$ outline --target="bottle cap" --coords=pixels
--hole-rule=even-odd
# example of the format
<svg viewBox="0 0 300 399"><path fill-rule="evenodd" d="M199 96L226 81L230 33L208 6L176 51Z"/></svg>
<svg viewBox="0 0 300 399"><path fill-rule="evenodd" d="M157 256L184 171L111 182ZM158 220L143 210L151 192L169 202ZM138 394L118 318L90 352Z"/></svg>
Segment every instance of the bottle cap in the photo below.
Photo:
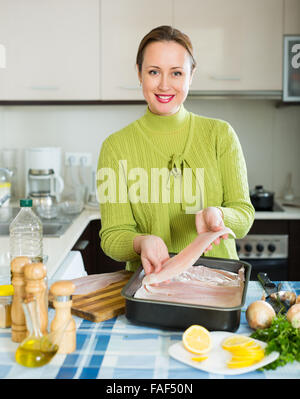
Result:
<svg viewBox="0 0 300 399"><path fill-rule="evenodd" d="M20 207L32 207L32 199L21 199L20 202Z"/></svg>
<svg viewBox="0 0 300 399"><path fill-rule="evenodd" d="M12 296L14 293L14 289L12 285L1 285L0 288L0 294L1 298L3 296Z"/></svg>

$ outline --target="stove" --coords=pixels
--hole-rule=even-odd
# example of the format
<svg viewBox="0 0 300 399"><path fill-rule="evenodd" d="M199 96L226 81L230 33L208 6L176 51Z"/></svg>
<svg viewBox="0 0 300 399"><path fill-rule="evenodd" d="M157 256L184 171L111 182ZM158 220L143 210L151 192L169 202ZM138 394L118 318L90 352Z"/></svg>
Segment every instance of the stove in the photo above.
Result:
<svg viewBox="0 0 300 399"><path fill-rule="evenodd" d="M278 235L268 234L250 234L242 239L237 239L236 244L237 252L240 259L249 263L252 265L252 269L250 279L253 280L257 280L257 272L266 272L271 280L288 280L288 235L283 234Z"/></svg>
<svg viewBox="0 0 300 399"><path fill-rule="evenodd" d="M284 212L283 206L282 208L278 203L274 201L273 206L273 207L268 209L262 210L254 210L257 212Z"/></svg>

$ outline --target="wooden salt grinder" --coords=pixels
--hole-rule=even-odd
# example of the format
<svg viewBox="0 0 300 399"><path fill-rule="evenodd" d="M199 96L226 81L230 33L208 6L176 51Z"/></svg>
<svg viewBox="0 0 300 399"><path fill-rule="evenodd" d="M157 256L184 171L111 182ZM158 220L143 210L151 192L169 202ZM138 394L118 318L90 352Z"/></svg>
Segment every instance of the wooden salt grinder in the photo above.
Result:
<svg viewBox="0 0 300 399"><path fill-rule="evenodd" d="M25 316L24 311L22 306L22 302L25 296L25 290L24 269L25 265L30 264L30 259L25 256L20 256L14 258L11 262L12 284L14 288L14 293L12 303L11 314L12 324L11 333L11 337L13 342L22 342L26 338L27 334L27 329Z"/></svg>
<svg viewBox="0 0 300 399"><path fill-rule="evenodd" d="M36 298L39 315L40 324L40 328L43 335L47 334L48 318L48 306L45 300L45 296L47 292L47 287L45 283L45 279L47 272L45 265L42 263L32 263L24 267L25 285L25 293L27 298L33 296Z"/></svg>
<svg viewBox="0 0 300 399"><path fill-rule="evenodd" d="M59 331L65 326L68 320L71 320L63 333L59 346L58 353L67 354L73 352L76 348L76 325L74 320L71 315L72 295L75 290L75 286L73 282L68 280L62 280L56 282L52 284L50 288L50 292L53 296L53 305L56 310L55 316L50 326L51 332Z"/></svg>

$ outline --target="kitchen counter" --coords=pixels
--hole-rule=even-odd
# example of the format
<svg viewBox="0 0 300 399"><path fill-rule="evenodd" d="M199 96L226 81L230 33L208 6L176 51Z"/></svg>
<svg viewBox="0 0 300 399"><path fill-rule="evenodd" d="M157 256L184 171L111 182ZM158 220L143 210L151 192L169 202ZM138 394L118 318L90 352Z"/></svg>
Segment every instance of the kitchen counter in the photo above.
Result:
<svg viewBox="0 0 300 399"><path fill-rule="evenodd" d="M82 213L77 217L65 233L59 237L44 237L43 241L44 249L44 254L48 256L47 267L49 281L62 263L78 239L89 223L92 220L100 219L100 213L98 209L84 209ZM290 207L283 207L285 212L256 212L255 219L260 220L300 220L300 208ZM0 237L0 243L1 253L9 251L9 237ZM276 200L281 205L283 200Z"/></svg>
<svg viewBox="0 0 300 399"><path fill-rule="evenodd" d="M276 199L275 201L285 210L282 212L278 211L272 212L257 211L255 214L255 219L258 220L299 220L300 218L300 207L289 206L285 206L281 205L286 202L282 199ZM300 203L300 199L298 199L297 203Z"/></svg>
<svg viewBox="0 0 300 399"><path fill-rule="evenodd" d="M48 365L38 368L27 368L17 364L14 357L18 344L11 341L11 333L10 328L0 329L0 378L5 379L115 379L130 379L130 384L139 385L138 379L177 379L182 382L186 379L215 379L264 379L300 379L300 363L294 362L274 370L262 371L257 370L238 375L223 375L206 372L184 364L170 357L168 351L170 346L181 341L182 337L182 331L164 330L142 326L138 326L128 321L124 314L116 318L99 323L95 323L73 316L76 322L77 330L77 342L76 351L68 355L57 354ZM250 280L248 288L245 305L242 309L240 327L235 333L249 335L252 331L245 320L245 311L250 303L261 298L263 291L259 283ZM298 296L300 293L300 282L283 282L283 289L295 291ZM54 315L54 310L49 308L49 325ZM106 380L106 384L112 385L114 383Z"/></svg>
<svg viewBox="0 0 300 399"><path fill-rule="evenodd" d="M43 245L44 255L48 255L48 260L46 264L47 270L48 279L51 280L54 274L62 263L82 233L91 220L100 219L100 214L98 209L92 210L84 209L82 213L76 218L72 224L68 229L62 236L58 237L43 237ZM0 237L0 244L1 252L9 252L9 237Z"/></svg>

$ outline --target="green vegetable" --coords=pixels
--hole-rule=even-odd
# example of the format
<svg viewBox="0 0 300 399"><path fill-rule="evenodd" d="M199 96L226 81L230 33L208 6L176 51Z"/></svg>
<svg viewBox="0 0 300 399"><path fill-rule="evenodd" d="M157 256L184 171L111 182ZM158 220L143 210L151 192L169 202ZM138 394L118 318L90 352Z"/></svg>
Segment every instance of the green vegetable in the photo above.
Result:
<svg viewBox="0 0 300 399"><path fill-rule="evenodd" d="M265 349L265 354L267 355L274 351L279 352L279 357L271 363L261 368L261 370L266 370L275 369L280 366L283 366L289 362L298 361L300 362L300 330L292 326L292 324L287 320L285 315L279 314L273 319L270 328L259 329L252 333L251 337L268 343Z"/></svg>

